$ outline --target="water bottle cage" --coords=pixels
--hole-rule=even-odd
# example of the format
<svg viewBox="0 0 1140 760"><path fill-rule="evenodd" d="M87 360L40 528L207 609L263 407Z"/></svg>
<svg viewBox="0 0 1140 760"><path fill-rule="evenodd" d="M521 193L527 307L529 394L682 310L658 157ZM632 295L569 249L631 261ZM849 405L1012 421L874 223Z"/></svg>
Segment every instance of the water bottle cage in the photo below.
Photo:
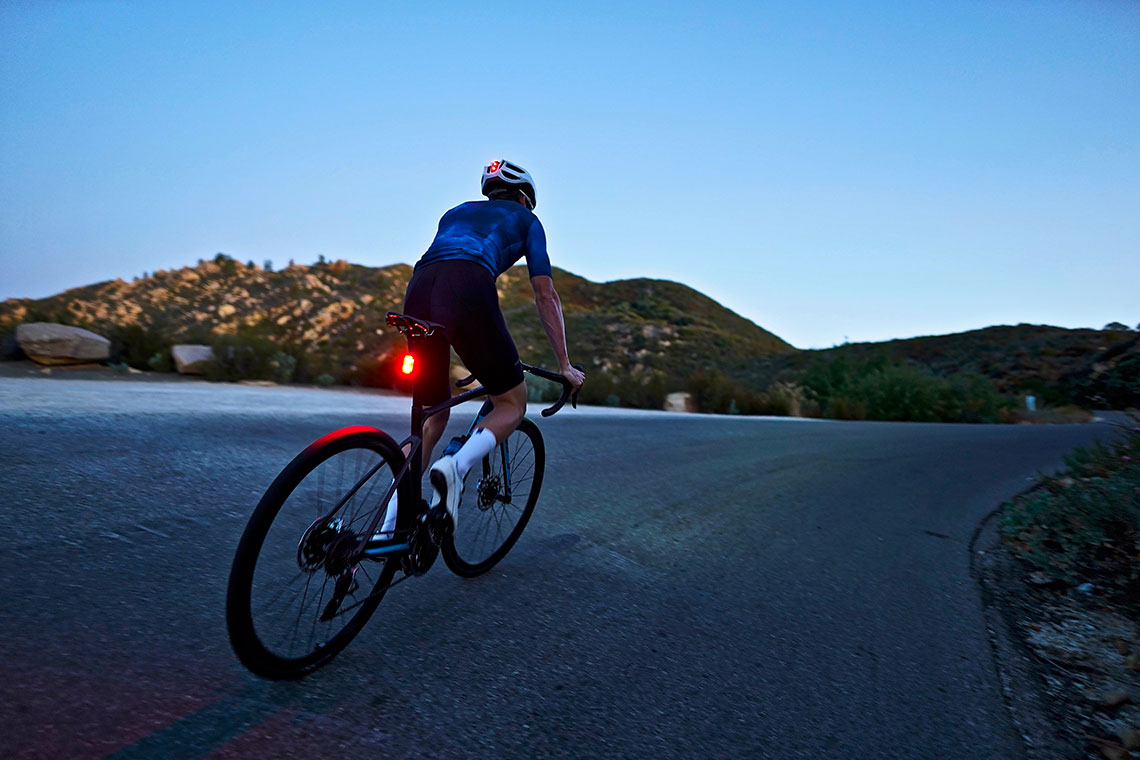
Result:
<svg viewBox="0 0 1140 760"><path fill-rule="evenodd" d="M442 452L441 456L445 456L454 455L468 439L469 435L462 435L453 437Z"/></svg>

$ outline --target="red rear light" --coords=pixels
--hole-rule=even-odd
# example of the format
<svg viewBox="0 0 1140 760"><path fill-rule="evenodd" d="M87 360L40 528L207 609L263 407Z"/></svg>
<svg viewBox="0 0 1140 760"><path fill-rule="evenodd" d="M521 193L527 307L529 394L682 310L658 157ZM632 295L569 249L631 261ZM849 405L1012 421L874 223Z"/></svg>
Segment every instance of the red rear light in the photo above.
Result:
<svg viewBox="0 0 1140 760"><path fill-rule="evenodd" d="M403 359L401 368L401 372L406 375L412 374L414 370L414 357L410 354L406 354Z"/></svg>
<svg viewBox="0 0 1140 760"><path fill-rule="evenodd" d="M500 163L499 161L493 161L489 167L488 166L488 171L492 173L498 170Z"/></svg>

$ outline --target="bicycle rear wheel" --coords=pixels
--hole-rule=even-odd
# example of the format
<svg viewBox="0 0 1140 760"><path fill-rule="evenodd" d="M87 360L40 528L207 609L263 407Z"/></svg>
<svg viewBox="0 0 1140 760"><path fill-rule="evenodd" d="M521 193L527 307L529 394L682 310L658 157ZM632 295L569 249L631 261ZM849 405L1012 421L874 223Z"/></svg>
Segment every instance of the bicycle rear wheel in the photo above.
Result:
<svg viewBox="0 0 1140 760"><path fill-rule="evenodd" d="M274 480L255 509L239 543L229 578L226 615L230 640L238 659L253 673L271 679L297 679L326 664L350 642L377 608L399 564L398 560L349 562L352 549L363 540L375 511L386 509L386 497L405 459L390 436L374 428L361 426L341 429L319 439L304 450ZM403 492L399 502L408 503Z"/></svg>
<svg viewBox="0 0 1140 760"><path fill-rule="evenodd" d="M441 553L446 564L457 575L468 577L480 575L493 567L509 552L523 531L533 512L542 485L545 462L544 443L538 428L532 421L524 418L516 430L467 475L459 508L458 528L441 543Z"/></svg>

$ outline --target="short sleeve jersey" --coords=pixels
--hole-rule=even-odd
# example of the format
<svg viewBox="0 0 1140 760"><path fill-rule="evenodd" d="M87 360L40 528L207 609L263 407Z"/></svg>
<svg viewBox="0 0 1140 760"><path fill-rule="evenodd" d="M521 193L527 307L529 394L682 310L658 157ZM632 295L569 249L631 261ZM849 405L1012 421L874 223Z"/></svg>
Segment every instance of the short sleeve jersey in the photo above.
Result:
<svg viewBox="0 0 1140 760"><path fill-rule="evenodd" d="M417 269L439 261L452 260L466 260L479 263L497 277L525 256L530 276L551 275L551 268L546 246L546 236L541 223L533 212L516 202L488 200L466 202L446 212L440 220L438 230L432 244L416 265Z"/></svg>

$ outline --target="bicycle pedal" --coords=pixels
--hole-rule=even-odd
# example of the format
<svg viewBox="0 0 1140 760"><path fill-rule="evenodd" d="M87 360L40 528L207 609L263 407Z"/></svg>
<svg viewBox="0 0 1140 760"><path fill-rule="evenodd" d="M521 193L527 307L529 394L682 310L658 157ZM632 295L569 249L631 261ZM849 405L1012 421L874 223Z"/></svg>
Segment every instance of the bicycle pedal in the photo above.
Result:
<svg viewBox="0 0 1140 760"><path fill-rule="evenodd" d="M452 533L454 527L451 519L446 509L441 504L431 508L425 516L425 521L432 539L437 544Z"/></svg>

